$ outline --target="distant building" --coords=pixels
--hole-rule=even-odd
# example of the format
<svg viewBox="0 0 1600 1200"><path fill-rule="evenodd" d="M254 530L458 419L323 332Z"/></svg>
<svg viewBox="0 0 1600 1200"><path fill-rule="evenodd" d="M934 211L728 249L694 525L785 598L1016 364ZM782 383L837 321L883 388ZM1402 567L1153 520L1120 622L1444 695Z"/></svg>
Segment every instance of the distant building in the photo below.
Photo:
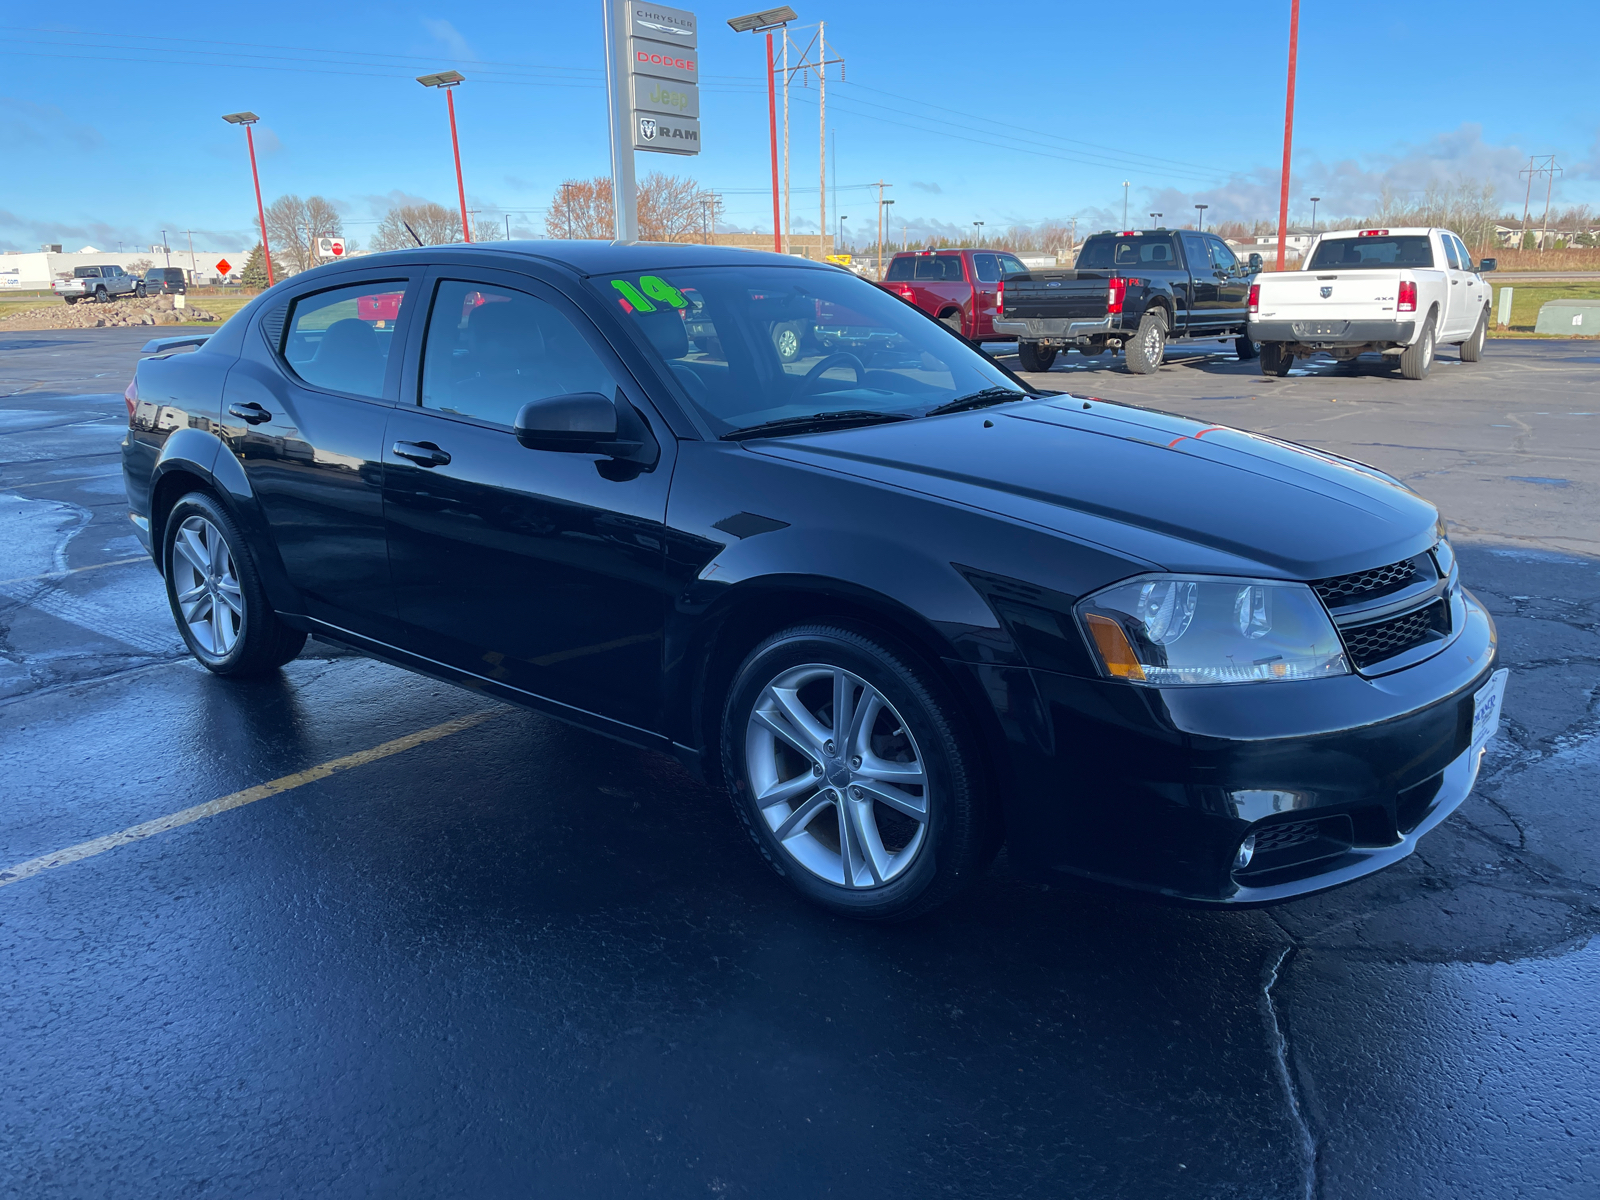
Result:
<svg viewBox="0 0 1600 1200"><path fill-rule="evenodd" d="M823 235L791 234L786 239L786 252L797 256L820 261L835 253L833 236ZM771 252L773 248L773 235L769 233L716 233L705 237L686 238L685 241L706 242L716 245Z"/></svg>

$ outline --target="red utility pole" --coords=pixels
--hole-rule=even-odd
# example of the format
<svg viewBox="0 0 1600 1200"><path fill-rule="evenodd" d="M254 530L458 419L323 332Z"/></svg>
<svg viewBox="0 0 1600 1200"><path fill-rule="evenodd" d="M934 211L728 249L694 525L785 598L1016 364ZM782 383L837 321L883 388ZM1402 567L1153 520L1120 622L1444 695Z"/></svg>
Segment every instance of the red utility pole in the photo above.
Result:
<svg viewBox="0 0 1600 1200"><path fill-rule="evenodd" d="M458 195L463 222L464 240L471 244L470 228L464 193L464 186L461 169L457 131L453 102L453 87L445 87L446 91L455 167L458 184Z"/></svg>
<svg viewBox="0 0 1600 1200"><path fill-rule="evenodd" d="M773 42L772 33L768 30L766 37L767 76L769 100L769 135L771 151L771 165L774 229L774 251L781 254L783 250L781 228L778 163L776 107Z"/></svg>
<svg viewBox="0 0 1600 1200"><path fill-rule="evenodd" d="M258 209L262 241L263 254L269 287L273 286L274 280L259 181L259 177L253 143L251 127L260 118L252 112L245 111L226 115L222 118L228 123L242 125L246 128L253 180Z"/></svg>
<svg viewBox="0 0 1600 1200"><path fill-rule="evenodd" d="M1277 263L1277 270L1281 272L1285 267L1292 138L1296 79L1299 0L1291 0L1291 18L1288 63L1284 143L1281 184Z"/></svg>

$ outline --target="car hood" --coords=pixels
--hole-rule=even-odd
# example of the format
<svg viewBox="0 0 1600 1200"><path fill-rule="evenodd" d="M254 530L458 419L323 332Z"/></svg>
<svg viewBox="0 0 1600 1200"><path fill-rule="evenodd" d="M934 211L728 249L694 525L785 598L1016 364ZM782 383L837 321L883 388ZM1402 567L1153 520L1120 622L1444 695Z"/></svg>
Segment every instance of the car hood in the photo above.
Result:
<svg viewBox="0 0 1600 1200"><path fill-rule="evenodd" d="M1252 568L1277 577L1314 579L1394 562L1427 549L1437 537L1437 509L1398 481L1378 470L1330 454L1240 430L1102 400L1059 396L985 410L798 437L745 442L746 449L921 492L1043 526L1170 570L1233 571Z"/></svg>

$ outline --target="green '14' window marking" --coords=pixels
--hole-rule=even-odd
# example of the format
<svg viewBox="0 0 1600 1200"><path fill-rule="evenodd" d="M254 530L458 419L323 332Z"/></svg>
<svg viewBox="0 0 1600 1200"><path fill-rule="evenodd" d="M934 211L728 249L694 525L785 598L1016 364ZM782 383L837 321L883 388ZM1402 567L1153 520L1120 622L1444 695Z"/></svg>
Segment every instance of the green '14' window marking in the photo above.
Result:
<svg viewBox="0 0 1600 1200"><path fill-rule="evenodd" d="M632 284L625 280L613 280L612 285L621 295L624 300L635 312L655 312L655 306L638 291Z"/></svg>
<svg viewBox="0 0 1600 1200"><path fill-rule="evenodd" d="M656 301L676 309L686 309L689 303L680 291L659 277L652 275L646 275L639 278L637 287L627 280L613 280L610 285L617 290L633 311L647 313L657 311Z"/></svg>

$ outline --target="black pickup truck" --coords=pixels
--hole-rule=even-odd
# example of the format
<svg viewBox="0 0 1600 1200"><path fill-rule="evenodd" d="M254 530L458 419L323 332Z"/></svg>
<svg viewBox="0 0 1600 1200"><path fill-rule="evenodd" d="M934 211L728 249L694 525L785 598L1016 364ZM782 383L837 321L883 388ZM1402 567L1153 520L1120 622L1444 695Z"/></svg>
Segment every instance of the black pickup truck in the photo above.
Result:
<svg viewBox="0 0 1600 1200"><path fill-rule="evenodd" d="M1207 233L1160 229L1091 235L1086 239L1073 270L1037 270L1002 280L993 327L997 334L1016 336L1023 371L1048 371L1059 349L1074 346L1090 356L1121 348L1129 371L1145 374L1159 370L1167 341L1234 338L1240 358L1255 358L1256 348L1248 337L1248 292L1262 259L1254 253L1242 264L1219 236Z"/></svg>

